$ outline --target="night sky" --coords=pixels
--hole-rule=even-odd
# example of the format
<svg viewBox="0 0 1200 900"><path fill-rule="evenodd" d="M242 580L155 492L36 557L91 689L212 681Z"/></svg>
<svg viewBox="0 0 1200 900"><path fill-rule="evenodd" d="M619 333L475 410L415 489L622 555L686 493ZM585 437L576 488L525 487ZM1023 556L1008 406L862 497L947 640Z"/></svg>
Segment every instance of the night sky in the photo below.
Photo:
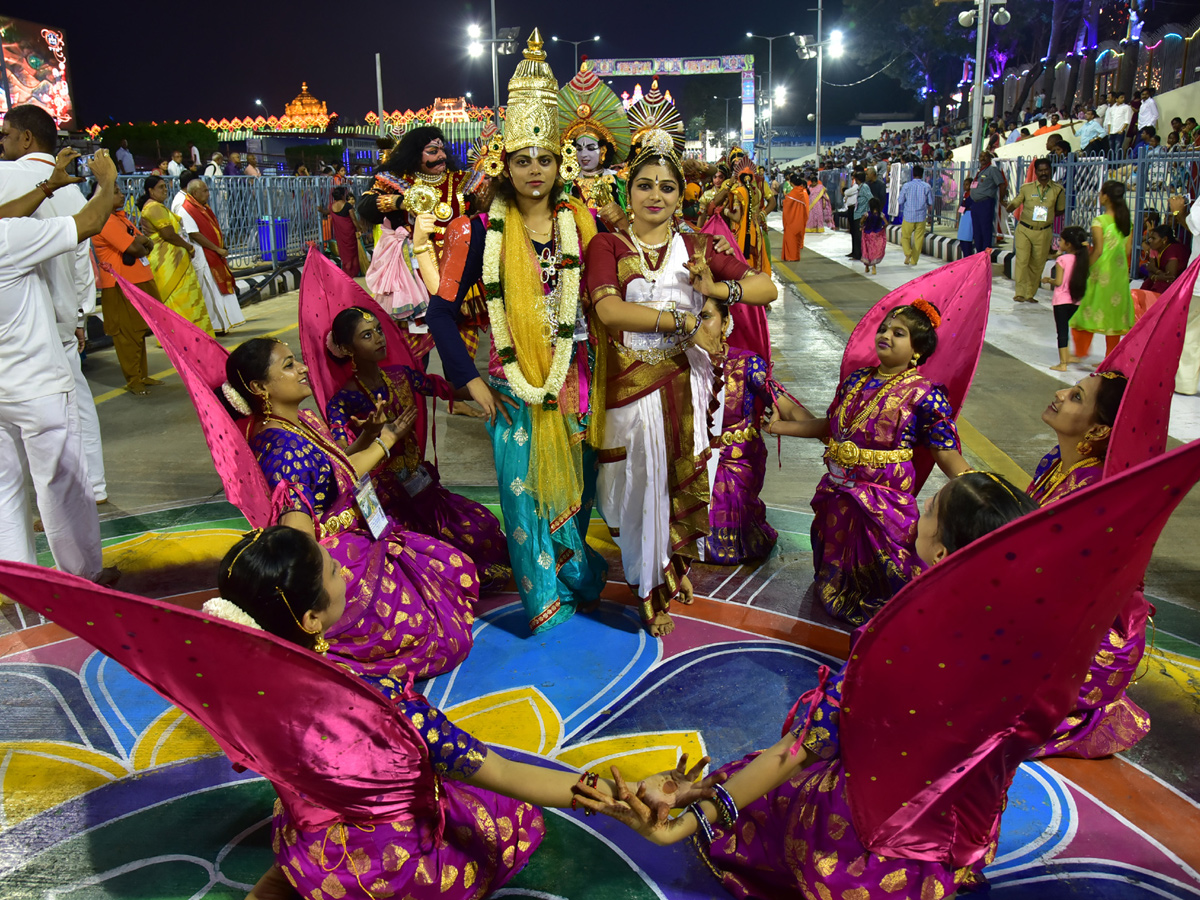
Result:
<svg viewBox="0 0 1200 900"><path fill-rule="evenodd" d="M466 24L476 21L488 29L490 16L487 0L448 0L420 3L337 4L321 0L204 5L164 2L150 7L76 3L56 6L30 0L8 0L4 13L64 29L73 93L81 124L257 115L256 97L277 117L306 80L312 93L348 124L375 108L374 52L382 52L384 103L387 110L425 107L436 96L455 96L471 90L476 105L491 105L492 89L488 56L473 60L466 55ZM581 25L580 4L521 3L497 0L497 27L519 26L524 37L537 25L546 39L550 62L561 84L572 74L572 45L549 43L550 34L578 40L599 33L602 41L582 47L580 52L596 57L674 56L753 52L756 73L767 74L767 42L745 38L746 30L765 35L815 32L817 14L800 11L809 4L735 4L705 0L647 4L639 14L620 4L592 4L603 12L600 21ZM823 101L826 130L860 112L900 112L915 108L912 96L882 74L857 88L826 88ZM779 125L800 125L813 108L816 62L799 62L789 39L775 41L775 81L788 87L790 103L778 114ZM734 96L740 89L737 75L666 78L659 86L692 103L680 108L686 119L707 112L713 129L724 125L724 101L712 102L707 110L695 108L702 98ZM849 60L825 61L825 81L847 83L871 74ZM500 57L501 101L519 55ZM840 26L841 0L826 0L825 30ZM633 79L616 79L613 89L633 91Z"/></svg>

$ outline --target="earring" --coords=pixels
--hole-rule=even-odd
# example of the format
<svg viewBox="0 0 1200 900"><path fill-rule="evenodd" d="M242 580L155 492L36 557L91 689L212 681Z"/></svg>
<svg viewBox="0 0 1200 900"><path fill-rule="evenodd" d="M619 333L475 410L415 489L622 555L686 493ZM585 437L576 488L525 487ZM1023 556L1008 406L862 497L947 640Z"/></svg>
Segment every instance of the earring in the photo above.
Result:
<svg viewBox="0 0 1200 900"><path fill-rule="evenodd" d="M263 411L262 415L265 417L269 417L272 411L268 393L264 393L259 396L262 402L263 407Z"/></svg>
<svg viewBox="0 0 1200 900"><path fill-rule="evenodd" d="M1076 448L1080 455L1085 457L1090 456L1093 450L1093 446L1091 442L1085 439L1077 443Z"/></svg>
<svg viewBox="0 0 1200 900"><path fill-rule="evenodd" d="M324 655L328 652L330 646L325 638L323 633L319 632L315 636L313 648L314 652Z"/></svg>
<svg viewBox="0 0 1200 900"><path fill-rule="evenodd" d="M632 221L636 217L634 209L630 208L628 211L628 218Z"/></svg>
<svg viewBox="0 0 1200 900"><path fill-rule="evenodd" d="M910 366L915 368L918 364L921 355L915 351L910 361Z"/></svg>
<svg viewBox="0 0 1200 900"><path fill-rule="evenodd" d="M352 373L357 374L357 367L356 360L352 355L350 361Z"/></svg>

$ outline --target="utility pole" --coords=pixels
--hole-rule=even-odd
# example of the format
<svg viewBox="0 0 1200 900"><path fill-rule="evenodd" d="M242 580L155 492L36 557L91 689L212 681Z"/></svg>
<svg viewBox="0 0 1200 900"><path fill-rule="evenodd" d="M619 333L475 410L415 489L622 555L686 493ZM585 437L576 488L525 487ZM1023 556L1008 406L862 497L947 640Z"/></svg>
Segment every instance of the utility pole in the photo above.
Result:
<svg viewBox="0 0 1200 900"><path fill-rule="evenodd" d="M379 134L381 137L385 136L385 130L383 98L383 94L381 74L381 53L375 53L375 62L377 86L377 100L379 120Z"/></svg>

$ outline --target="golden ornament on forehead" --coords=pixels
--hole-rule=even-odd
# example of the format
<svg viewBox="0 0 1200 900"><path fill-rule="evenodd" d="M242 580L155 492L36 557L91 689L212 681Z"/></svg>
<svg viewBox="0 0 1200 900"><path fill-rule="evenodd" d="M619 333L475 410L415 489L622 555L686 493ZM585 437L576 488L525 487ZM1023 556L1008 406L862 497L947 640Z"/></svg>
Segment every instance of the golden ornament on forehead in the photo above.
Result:
<svg viewBox="0 0 1200 900"><path fill-rule="evenodd" d="M407 211L416 215L426 214L432 212L440 201L440 196L438 192L428 185L418 181L405 192L402 208Z"/></svg>

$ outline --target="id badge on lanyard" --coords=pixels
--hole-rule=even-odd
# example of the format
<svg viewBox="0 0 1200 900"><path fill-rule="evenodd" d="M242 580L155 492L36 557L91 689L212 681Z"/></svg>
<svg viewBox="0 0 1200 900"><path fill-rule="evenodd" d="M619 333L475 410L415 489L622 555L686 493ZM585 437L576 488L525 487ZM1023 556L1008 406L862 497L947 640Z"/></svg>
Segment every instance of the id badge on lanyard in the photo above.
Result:
<svg viewBox="0 0 1200 900"><path fill-rule="evenodd" d="M387 532L388 518L381 505L369 475L365 475L355 486L355 495L358 508L374 539L378 540Z"/></svg>

